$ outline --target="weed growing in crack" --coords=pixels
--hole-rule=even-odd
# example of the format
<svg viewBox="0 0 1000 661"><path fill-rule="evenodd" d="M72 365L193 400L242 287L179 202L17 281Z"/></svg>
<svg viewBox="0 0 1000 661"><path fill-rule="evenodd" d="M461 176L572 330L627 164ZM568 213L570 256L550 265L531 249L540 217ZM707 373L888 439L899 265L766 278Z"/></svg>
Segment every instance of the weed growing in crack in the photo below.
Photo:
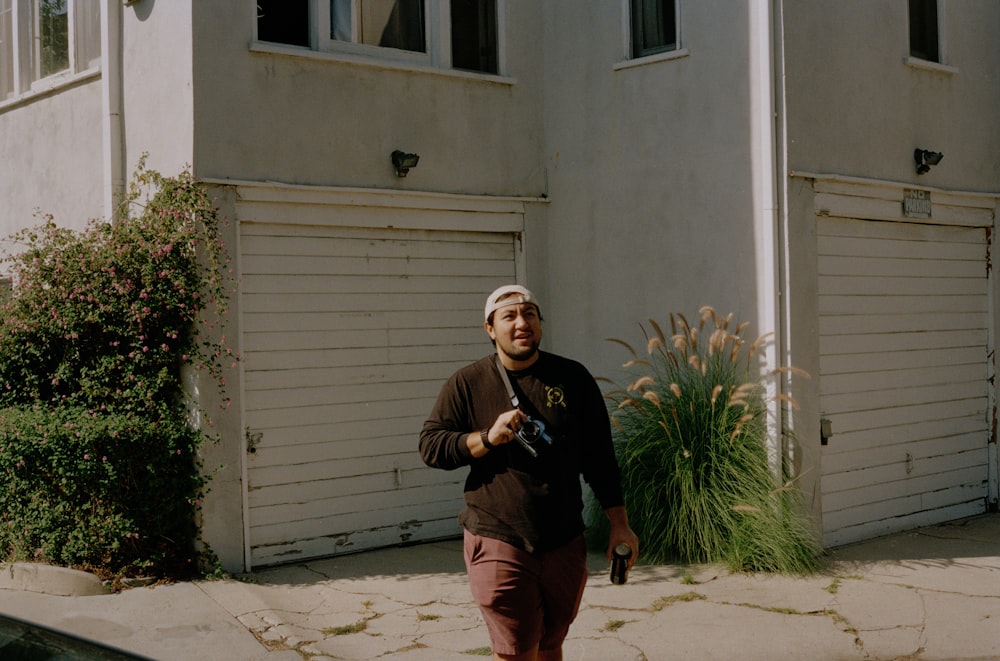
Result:
<svg viewBox="0 0 1000 661"><path fill-rule="evenodd" d="M687 602L706 599L706 597L696 592L688 592L677 595L673 595L666 597L662 597L656 600L651 607L653 611L658 611L662 610L666 607L678 602Z"/></svg>

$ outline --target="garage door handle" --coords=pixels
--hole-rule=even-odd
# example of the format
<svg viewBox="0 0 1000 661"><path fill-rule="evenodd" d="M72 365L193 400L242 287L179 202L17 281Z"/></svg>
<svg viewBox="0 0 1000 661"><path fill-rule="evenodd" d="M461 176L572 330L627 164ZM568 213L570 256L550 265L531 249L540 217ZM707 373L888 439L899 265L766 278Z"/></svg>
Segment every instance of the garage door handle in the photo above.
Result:
<svg viewBox="0 0 1000 661"><path fill-rule="evenodd" d="M832 420L823 417L820 422L821 445L826 446L833 434L832 431Z"/></svg>
<svg viewBox="0 0 1000 661"><path fill-rule="evenodd" d="M257 444L262 440L263 433L253 433L248 426L245 431L246 444L247 452L251 454L255 453Z"/></svg>

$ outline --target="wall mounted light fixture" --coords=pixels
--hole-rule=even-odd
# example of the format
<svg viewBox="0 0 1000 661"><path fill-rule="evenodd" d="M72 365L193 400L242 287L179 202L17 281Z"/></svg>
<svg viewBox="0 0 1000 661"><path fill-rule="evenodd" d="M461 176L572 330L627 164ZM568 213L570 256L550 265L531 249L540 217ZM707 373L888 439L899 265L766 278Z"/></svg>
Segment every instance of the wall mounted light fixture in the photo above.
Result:
<svg viewBox="0 0 1000 661"><path fill-rule="evenodd" d="M414 153L408 153L398 150L394 150L391 154L391 160L394 167L397 177L405 177L410 169L416 167L419 160L419 155Z"/></svg>
<svg viewBox="0 0 1000 661"><path fill-rule="evenodd" d="M916 173L919 175L927 173L931 167L938 164L943 159L943 153L937 152L918 148L914 150L914 158L916 165Z"/></svg>

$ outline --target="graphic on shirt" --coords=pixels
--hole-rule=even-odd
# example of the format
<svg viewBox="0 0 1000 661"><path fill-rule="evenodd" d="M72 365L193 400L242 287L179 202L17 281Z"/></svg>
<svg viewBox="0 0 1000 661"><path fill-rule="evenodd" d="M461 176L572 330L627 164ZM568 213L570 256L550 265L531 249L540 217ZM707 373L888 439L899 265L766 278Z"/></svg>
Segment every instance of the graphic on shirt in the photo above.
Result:
<svg viewBox="0 0 1000 661"><path fill-rule="evenodd" d="M565 396L563 388L560 386L551 387L546 385L545 387L547 402L547 407L551 408L555 406L561 406L562 408L566 408Z"/></svg>

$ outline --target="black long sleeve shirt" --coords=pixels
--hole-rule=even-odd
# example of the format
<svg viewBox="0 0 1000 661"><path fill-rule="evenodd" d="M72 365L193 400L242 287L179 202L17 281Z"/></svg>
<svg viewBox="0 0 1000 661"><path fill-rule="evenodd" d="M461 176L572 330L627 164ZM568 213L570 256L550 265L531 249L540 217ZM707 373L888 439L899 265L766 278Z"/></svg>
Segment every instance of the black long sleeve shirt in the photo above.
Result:
<svg viewBox="0 0 1000 661"><path fill-rule="evenodd" d="M543 421L553 441L535 459L516 440L496 447L479 459L471 457L464 435L491 427L500 414L513 408L497 367L495 354L460 369L444 385L420 435L419 449L423 460L428 466L450 470L469 465L470 471L465 486L465 507L459 515L459 523L475 534L499 539L530 552L546 551L567 543L584 530L581 475L589 485L603 508L624 505L619 469L615 457L604 398L592 376L581 363L542 351L537 361L525 371L507 371L523 412Z"/></svg>

